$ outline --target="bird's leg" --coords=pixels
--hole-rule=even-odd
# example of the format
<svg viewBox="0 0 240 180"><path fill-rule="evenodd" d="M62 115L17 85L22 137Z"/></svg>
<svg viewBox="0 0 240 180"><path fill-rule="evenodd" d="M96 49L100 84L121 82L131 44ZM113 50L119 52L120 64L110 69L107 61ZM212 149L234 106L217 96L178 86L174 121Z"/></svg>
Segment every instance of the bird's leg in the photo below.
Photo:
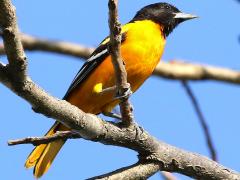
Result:
<svg viewBox="0 0 240 180"><path fill-rule="evenodd" d="M99 83L94 86L93 91L94 92L98 94L103 94L112 92L116 92L117 91L117 87L116 85L114 86L108 87L104 89L103 88L102 89L103 85L102 83ZM114 100L125 98L128 98L132 93L130 86L130 84L128 83L126 88L123 88L124 92L120 94L118 91L114 97ZM121 115L111 112L105 111L103 111L102 114L109 117L114 118L121 120L122 119Z"/></svg>
<svg viewBox="0 0 240 180"><path fill-rule="evenodd" d="M103 84L101 83L96 84L93 88L93 92L97 94L101 94L112 93L116 92L116 86L114 86L108 87L103 89Z"/></svg>
<svg viewBox="0 0 240 180"><path fill-rule="evenodd" d="M122 119L121 115L111 112L102 112L103 115L108 117L115 118L121 120Z"/></svg>
<svg viewBox="0 0 240 180"><path fill-rule="evenodd" d="M109 87L103 89L103 84L101 83L96 84L93 88L93 92L97 93L98 94L103 94L115 92L117 94L114 96L114 100L118 99L127 98L132 94L131 87L130 89L130 85L131 84L127 83L127 86L123 88L123 92L121 92L121 93L116 90L118 90L116 85Z"/></svg>
<svg viewBox="0 0 240 180"><path fill-rule="evenodd" d="M100 92L100 94L104 94L110 92L115 92L116 90L116 86L111 86L113 87L109 87L101 90L103 91Z"/></svg>

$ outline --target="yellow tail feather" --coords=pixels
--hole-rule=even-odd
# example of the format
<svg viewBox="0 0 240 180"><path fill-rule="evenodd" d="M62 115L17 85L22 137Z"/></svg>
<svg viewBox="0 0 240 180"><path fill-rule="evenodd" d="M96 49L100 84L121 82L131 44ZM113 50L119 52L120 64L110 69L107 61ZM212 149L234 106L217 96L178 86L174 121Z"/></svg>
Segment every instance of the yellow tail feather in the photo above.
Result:
<svg viewBox="0 0 240 180"><path fill-rule="evenodd" d="M46 173L53 161L57 154L60 150L63 145L64 145L65 141L61 140L59 140L48 144L47 146L44 150L36 164L34 168L34 176L37 178L41 177L44 173Z"/></svg>
<svg viewBox="0 0 240 180"><path fill-rule="evenodd" d="M45 172L46 173L57 154L58 153L65 142L64 140L60 140L47 144L43 144L36 147L30 154L27 159L25 163L25 167L28 168L34 167L34 176L38 178L42 176ZM49 136L54 134L57 131L64 130L68 129L62 125L61 124L56 122L47 133L45 136Z"/></svg>
<svg viewBox="0 0 240 180"><path fill-rule="evenodd" d="M40 145L35 148L28 157L25 163L25 167L27 168L31 168L35 166L38 160L43 152L47 145L45 144L41 145Z"/></svg>

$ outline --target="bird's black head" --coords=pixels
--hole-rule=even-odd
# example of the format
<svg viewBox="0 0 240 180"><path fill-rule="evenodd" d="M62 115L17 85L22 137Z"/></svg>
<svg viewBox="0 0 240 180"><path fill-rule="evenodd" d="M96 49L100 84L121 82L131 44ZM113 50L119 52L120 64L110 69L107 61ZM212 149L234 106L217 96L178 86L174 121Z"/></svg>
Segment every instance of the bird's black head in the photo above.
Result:
<svg viewBox="0 0 240 180"><path fill-rule="evenodd" d="M134 18L130 21L132 22L140 20L151 20L159 24L163 27L163 32L165 36L168 36L177 25L186 20L196 18L196 16L189 14L182 13L182 12L175 7L167 3L154 3L156 4L151 4L145 7L138 11Z"/></svg>

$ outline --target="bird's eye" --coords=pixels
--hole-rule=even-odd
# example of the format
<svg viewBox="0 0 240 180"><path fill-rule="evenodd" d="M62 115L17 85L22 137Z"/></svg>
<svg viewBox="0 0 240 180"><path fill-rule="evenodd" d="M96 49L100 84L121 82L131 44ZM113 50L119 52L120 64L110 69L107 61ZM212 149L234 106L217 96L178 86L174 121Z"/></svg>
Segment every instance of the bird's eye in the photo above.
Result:
<svg viewBox="0 0 240 180"><path fill-rule="evenodd" d="M166 4L165 9L169 9L171 8L167 5Z"/></svg>

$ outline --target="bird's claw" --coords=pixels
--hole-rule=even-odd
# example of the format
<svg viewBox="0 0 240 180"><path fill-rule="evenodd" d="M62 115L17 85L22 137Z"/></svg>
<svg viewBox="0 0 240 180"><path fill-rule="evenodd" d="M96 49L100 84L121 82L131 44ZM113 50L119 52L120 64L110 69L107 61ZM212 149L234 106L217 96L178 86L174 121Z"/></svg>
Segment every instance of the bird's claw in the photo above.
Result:
<svg viewBox="0 0 240 180"><path fill-rule="evenodd" d="M114 99L121 99L126 98L126 99L130 97L133 92L131 91L130 84L128 84L128 87L124 88L124 92L120 94L119 91L117 94Z"/></svg>

